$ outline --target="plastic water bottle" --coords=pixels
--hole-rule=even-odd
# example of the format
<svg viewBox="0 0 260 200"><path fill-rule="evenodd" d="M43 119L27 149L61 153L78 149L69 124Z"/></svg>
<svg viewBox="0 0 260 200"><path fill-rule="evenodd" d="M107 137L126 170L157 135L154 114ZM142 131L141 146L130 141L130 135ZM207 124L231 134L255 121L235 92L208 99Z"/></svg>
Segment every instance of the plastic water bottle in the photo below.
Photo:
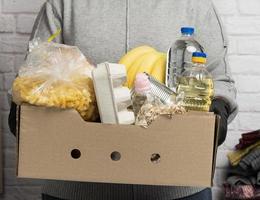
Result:
<svg viewBox="0 0 260 200"><path fill-rule="evenodd" d="M175 91L178 83L178 78L184 70L192 65L192 53L197 52L204 52L202 46L194 39L194 35L195 29L192 27L182 27L181 30L182 35L173 45L170 49L168 53L168 64L166 72L166 85L170 88Z"/></svg>
<svg viewBox="0 0 260 200"><path fill-rule="evenodd" d="M152 103L154 102L156 98L155 97L152 93L152 89L151 84L147 75L143 73L138 73L135 80L134 90L134 94L133 92L132 97L133 110L135 114L135 116L137 116L142 106L146 103Z"/></svg>
<svg viewBox="0 0 260 200"><path fill-rule="evenodd" d="M179 78L178 82L179 82L177 89L177 93L179 94L184 93L184 96L183 105L187 110L204 111L209 111L214 93L214 90L213 79L211 75L207 70L205 65L206 63L206 57L207 57L205 53L198 52L194 52L196 53L193 53L192 61L193 63L192 67L186 69Z"/></svg>

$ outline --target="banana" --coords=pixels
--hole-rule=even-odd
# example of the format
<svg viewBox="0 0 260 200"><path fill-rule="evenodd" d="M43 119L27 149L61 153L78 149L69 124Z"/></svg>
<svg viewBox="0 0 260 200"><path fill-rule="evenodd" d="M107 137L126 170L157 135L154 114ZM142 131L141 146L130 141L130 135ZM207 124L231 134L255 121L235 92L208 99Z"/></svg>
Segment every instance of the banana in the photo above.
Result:
<svg viewBox="0 0 260 200"><path fill-rule="evenodd" d="M132 88L130 82L134 82L132 81L135 80L136 73L138 69L138 68L141 64L143 61L144 57L145 57L151 53L147 53L143 55L136 59L133 63L129 68L128 72L127 73L127 86L130 90Z"/></svg>
<svg viewBox="0 0 260 200"><path fill-rule="evenodd" d="M158 61L156 60L159 60L161 56L161 53L157 52L153 52L153 53L154 54L150 53L151 57L148 59L151 59L146 61L151 63L151 65L147 64L148 65L142 64L141 64L136 74L138 73L142 73L145 72L149 74L151 74L151 73L153 69L154 64Z"/></svg>
<svg viewBox="0 0 260 200"><path fill-rule="evenodd" d="M153 66L153 68L151 72L151 75L156 79L163 84L165 84L165 79L166 63L167 58L166 54L162 53L161 54L161 55L159 59L157 60Z"/></svg>
<svg viewBox="0 0 260 200"><path fill-rule="evenodd" d="M158 60L161 55L159 52L155 51L154 52L150 52L143 55L138 58L130 67L128 73L128 87L131 88L133 87L134 81L137 73L140 72L140 73L143 72L151 73L154 63Z"/></svg>
<svg viewBox="0 0 260 200"><path fill-rule="evenodd" d="M141 56L147 53L156 51L155 49L149 46L143 45L145 46L142 46L135 48L130 51L120 59L119 64L122 64L126 66L126 67L127 73L130 67L135 61L137 59Z"/></svg>

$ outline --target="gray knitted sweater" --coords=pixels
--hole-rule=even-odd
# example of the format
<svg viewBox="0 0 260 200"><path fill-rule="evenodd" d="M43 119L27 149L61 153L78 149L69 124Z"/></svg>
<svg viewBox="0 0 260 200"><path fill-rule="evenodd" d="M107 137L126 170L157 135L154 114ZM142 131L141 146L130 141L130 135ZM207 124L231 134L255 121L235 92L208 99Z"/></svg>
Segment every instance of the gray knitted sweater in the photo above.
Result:
<svg viewBox="0 0 260 200"><path fill-rule="evenodd" d="M95 63L100 63L106 61L115 62L130 49L140 45L146 44L154 47L161 51L166 52L176 38L180 35L179 31L181 26L187 25L196 27L197 40L202 44L209 56L209 65L208 69L213 75L215 82L215 96L224 99L229 104L232 111L229 121L233 119L237 112L237 105L235 101L236 92L226 60L227 42L221 24L211 0L49 0L43 6L36 21L31 38L39 37L44 40L46 39L60 27L63 31L60 37L55 40L58 42L78 46L85 55ZM59 198L71 200L93 200L97 199L116 200L129 199L146 200L167 200L180 198L191 195L202 190L201 188L181 187L168 187L124 185L83 183L50 181L43 187L43 192Z"/></svg>

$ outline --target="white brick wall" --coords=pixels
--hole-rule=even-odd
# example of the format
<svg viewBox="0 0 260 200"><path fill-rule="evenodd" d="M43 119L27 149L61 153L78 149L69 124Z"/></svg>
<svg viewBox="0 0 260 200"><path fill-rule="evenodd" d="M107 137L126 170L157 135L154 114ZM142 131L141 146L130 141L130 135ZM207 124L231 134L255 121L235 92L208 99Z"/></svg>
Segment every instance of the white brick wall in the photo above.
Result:
<svg viewBox="0 0 260 200"><path fill-rule="evenodd" d="M226 157L226 153L233 148L242 132L259 128L260 114L260 51L260 0L215 0L216 5L226 26L230 42L229 57L230 63L237 85L239 93L238 100L240 107L240 112L236 120L230 126L227 141L220 148L218 153L216 177L214 182L215 186L213 190L215 200L222 200L222 183L225 177L226 168L228 167L228 161ZM17 70L22 62L27 43L32 26L32 23L40 6L44 0L0 0L0 128L4 133L4 141L5 189L5 194L0 196L0 200L33 200L40 199L40 183L36 181L26 180L17 180L15 177L15 140L9 132L7 124L8 108L7 97L7 89L9 88Z"/></svg>

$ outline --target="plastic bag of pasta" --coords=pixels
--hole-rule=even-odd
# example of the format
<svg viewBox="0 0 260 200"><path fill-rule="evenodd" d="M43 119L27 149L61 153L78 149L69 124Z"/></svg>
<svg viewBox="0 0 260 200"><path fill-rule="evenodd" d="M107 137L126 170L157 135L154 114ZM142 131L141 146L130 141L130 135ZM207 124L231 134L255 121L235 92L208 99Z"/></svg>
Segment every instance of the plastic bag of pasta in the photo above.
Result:
<svg viewBox="0 0 260 200"><path fill-rule="evenodd" d="M98 114L93 84L91 77L91 71L93 67L87 60L77 47L54 43L42 42L38 39L30 42L28 55L24 65L20 69L19 74L13 84L13 100L19 105L23 103L28 103L33 105L49 107L54 107L66 109L76 109L85 120L90 121L94 121L98 118Z"/></svg>

